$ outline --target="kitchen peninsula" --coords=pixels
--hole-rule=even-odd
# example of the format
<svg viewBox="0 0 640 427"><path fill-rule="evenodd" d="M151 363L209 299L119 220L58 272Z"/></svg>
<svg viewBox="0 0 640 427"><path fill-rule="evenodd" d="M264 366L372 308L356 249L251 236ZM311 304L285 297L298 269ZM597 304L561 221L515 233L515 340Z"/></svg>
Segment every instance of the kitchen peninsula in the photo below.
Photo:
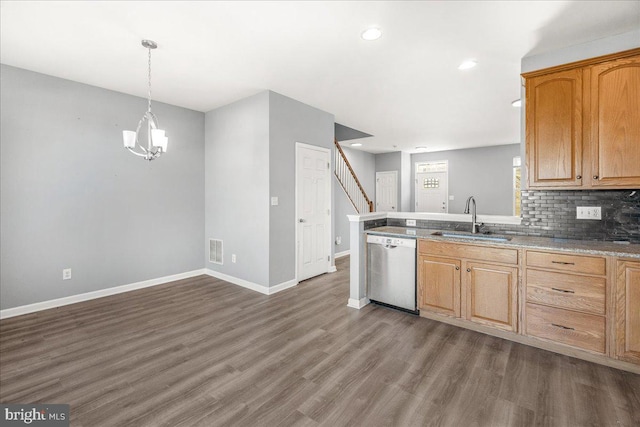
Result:
<svg viewBox="0 0 640 427"><path fill-rule="evenodd" d="M429 228L410 227L397 225L413 216L424 220L429 214L372 214L351 216L351 274L349 307L361 308L368 304L366 289L366 234L417 239L417 264L406 268L416 268L418 308L421 316L567 355L640 373L640 325L637 312L640 302L634 289L640 288L640 243L584 240L501 234L474 234L457 231L444 232L451 223L442 222L442 228L433 225L439 222L431 220ZM488 224L502 220L483 216L482 220ZM460 229L470 224L460 223ZM505 224L490 224L498 227Z"/></svg>

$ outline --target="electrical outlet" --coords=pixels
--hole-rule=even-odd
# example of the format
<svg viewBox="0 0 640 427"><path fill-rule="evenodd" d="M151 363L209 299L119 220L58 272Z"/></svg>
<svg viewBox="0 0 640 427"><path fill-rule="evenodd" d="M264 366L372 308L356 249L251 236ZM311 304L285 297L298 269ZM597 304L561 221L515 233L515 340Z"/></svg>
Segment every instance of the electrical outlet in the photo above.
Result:
<svg viewBox="0 0 640 427"><path fill-rule="evenodd" d="M601 220L601 207L590 206L588 207L580 207L575 208L577 209L577 214L576 219L584 219Z"/></svg>
<svg viewBox="0 0 640 427"><path fill-rule="evenodd" d="M231 257L231 261L232 263L236 263L236 254L232 254Z"/></svg>
<svg viewBox="0 0 640 427"><path fill-rule="evenodd" d="M71 268L66 268L68 269L63 269L62 275L62 279L65 280L70 280L72 276L72 272Z"/></svg>
<svg viewBox="0 0 640 427"><path fill-rule="evenodd" d="M335 240L335 244L337 245L341 245L341 236L337 236Z"/></svg>
<svg viewBox="0 0 640 427"><path fill-rule="evenodd" d="M406 222L406 226L416 226L416 220L414 219L407 219Z"/></svg>

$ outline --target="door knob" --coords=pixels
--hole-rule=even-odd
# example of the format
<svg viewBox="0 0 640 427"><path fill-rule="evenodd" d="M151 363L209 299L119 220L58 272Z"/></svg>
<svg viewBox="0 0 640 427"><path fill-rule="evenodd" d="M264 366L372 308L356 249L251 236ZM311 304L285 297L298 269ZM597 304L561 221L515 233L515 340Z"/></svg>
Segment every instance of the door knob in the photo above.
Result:
<svg viewBox="0 0 640 427"><path fill-rule="evenodd" d="M598 175L594 175L593 178L595 180L597 180L599 178Z"/></svg>
<svg viewBox="0 0 640 427"><path fill-rule="evenodd" d="M467 272L471 272L471 269L469 268L466 269Z"/></svg>
<svg viewBox="0 0 640 427"><path fill-rule="evenodd" d="M581 175L577 175L576 178L577 179L579 180L583 177Z"/></svg>

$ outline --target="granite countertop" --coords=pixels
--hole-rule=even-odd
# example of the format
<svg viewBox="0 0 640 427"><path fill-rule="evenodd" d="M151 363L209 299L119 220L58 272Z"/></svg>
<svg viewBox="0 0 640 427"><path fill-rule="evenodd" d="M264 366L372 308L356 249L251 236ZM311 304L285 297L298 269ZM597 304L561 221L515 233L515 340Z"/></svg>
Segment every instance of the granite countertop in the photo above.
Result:
<svg viewBox="0 0 640 427"><path fill-rule="evenodd" d="M495 246L562 251L595 255L611 256L640 259L640 244L621 244L612 242L602 241L579 240L509 235L510 241L471 240L463 238L447 237L433 235L434 232L450 232L455 233L455 231L445 230L390 226L384 226L365 230L365 233L370 234L397 237L423 239ZM499 235L490 235L488 237Z"/></svg>

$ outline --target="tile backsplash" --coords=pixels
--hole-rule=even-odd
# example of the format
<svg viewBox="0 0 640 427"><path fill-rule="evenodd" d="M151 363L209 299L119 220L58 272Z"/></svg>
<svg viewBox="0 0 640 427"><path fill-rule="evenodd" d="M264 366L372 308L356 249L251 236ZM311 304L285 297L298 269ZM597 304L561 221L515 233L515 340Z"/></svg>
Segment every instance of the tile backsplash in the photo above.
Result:
<svg viewBox="0 0 640 427"><path fill-rule="evenodd" d="M539 191L522 191L522 223L518 225L509 225L487 224L481 229L495 233L575 239L583 240L628 241L640 244L640 189L636 190L580 190L573 191L561 190ZM426 228L469 231L470 227L468 223L425 220L417 220L417 227ZM602 220L594 220L576 219L576 210L577 206L600 206L602 211ZM380 220L366 228L384 225L395 226L405 226L405 219L386 219L386 224L380 224Z"/></svg>
<svg viewBox="0 0 640 427"><path fill-rule="evenodd" d="M569 191L522 191L522 223L520 227L526 228L528 235L538 235L548 237L570 238L586 240L627 240L640 244L640 189L638 190L591 190ZM602 210L602 220L594 220L576 219L576 210L577 206L600 206Z"/></svg>

